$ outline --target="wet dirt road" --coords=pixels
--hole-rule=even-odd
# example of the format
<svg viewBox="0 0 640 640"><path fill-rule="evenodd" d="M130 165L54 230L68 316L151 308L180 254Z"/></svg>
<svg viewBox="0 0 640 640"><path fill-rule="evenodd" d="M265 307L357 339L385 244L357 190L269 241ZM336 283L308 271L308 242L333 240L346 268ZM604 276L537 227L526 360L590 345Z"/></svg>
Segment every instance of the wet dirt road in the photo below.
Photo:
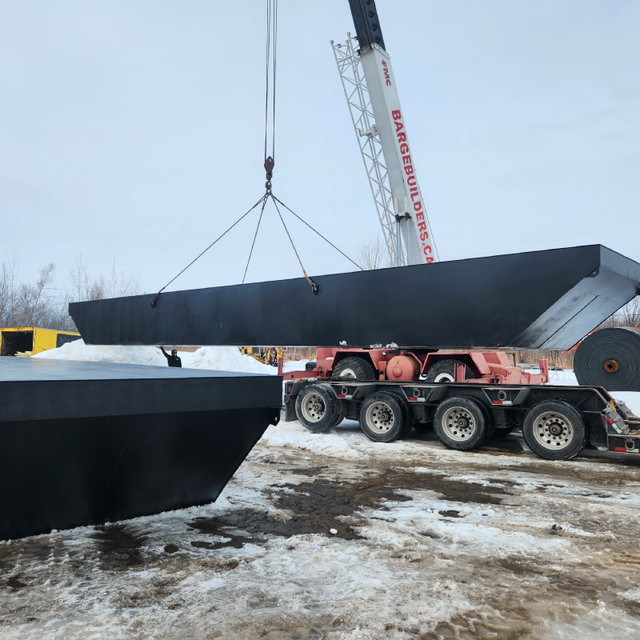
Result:
<svg viewBox="0 0 640 640"><path fill-rule="evenodd" d="M640 536L640 461L609 458L595 451L570 462L548 462L522 451L522 442L516 433L470 454L446 450L428 434L413 433L411 439L387 445L369 442L350 424L330 434L309 434L294 422L269 429L215 504L122 522L0 543L0 638L264 638L269 639L422 638L627 638L640 636L640 552L634 543Z"/></svg>

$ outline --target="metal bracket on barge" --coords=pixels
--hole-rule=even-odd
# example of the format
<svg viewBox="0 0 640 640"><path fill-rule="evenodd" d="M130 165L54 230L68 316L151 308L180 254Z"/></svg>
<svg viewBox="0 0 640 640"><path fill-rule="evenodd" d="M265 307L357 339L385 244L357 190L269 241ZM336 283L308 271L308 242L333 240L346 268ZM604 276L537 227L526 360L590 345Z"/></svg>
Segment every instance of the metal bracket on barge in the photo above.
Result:
<svg viewBox="0 0 640 640"><path fill-rule="evenodd" d="M473 450L492 437L504 435L519 427L527 446L540 457L552 460L566 460L574 457L588 444L615 453L640 453L640 418L634 416L622 402L617 402L601 387L481 384L461 382L445 383L340 380L326 381L299 380L285 383L285 421L298 420L309 430L320 432L336 426L346 418L359 421L361 429L369 439L380 442L390 442L408 435L412 428L423 430L432 427L440 441L449 448L460 450Z"/></svg>

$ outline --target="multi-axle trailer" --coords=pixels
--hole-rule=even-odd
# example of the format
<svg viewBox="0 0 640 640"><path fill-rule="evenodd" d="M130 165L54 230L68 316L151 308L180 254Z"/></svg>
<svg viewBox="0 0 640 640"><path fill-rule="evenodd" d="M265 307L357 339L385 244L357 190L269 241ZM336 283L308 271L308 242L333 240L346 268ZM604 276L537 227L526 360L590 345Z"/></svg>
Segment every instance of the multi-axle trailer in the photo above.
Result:
<svg viewBox="0 0 640 640"><path fill-rule="evenodd" d="M573 458L586 446L594 446L615 453L640 454L640 418L633 415L623 402L614 400L603 387L484 384L458 382L444 383L378 381L370 382L343 379L331 381L298 380L285 383L285 421L298 420L309 430L320 432L336 426L345 418L357 420L366 437L379 442L391 442L406 435L414 428L421 430L433 428L439 440L447 447L460 450L473 450L490 438L505 435L519 427L527 446L543 459L562 460Z"/></svg>

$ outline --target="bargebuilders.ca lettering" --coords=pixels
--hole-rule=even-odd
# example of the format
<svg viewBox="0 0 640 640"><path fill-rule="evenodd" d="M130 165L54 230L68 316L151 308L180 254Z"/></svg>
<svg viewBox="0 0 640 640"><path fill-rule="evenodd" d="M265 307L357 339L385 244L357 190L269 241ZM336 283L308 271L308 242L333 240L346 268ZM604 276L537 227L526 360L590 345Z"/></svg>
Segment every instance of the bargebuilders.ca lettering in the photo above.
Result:
<svg viewBox="0 0 640 640"><path fill-rule="evenodd" d="M405 173L409 196L411 200L414 214L416 218L420 241L421 245L421 249L426 258L426 262L430 263L434 261L425 215L425 211L414 170L412 158L402 117L400 110L396 109L391 112L395 124L397 141L398 143L403 165L403 169Z"/></svg>

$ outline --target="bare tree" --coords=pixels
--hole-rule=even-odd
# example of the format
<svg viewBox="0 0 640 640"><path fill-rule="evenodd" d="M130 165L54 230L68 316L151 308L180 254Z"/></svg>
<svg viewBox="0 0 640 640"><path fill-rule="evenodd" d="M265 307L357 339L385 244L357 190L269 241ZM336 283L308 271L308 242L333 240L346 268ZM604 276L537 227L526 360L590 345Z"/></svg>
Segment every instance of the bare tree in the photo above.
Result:
<svg viewBox="0 0 640 640"><path fill-rule="evenodd" d="M70 268L69 275L72 286L70 297L78 301L95 300L112 297L134 295L140 292L139 279L117 273L114 261L110 275L107 279L101 274L97 277L89 275L87 266L80 254Z"/></svg>
<svg viewBox="0 0 640 640"><path fill-rule="evenodd" d="M640 327L640 295L635 298L605 321L601 326L601 328L619 327Z"/></svg>
<svg viewBox="0 0 640 640"><path fill-rule="evenodd" d="M37 281L33 284L19 282L18 277L19 270L17 261L14 257L10 262L3 262L0 272L0 326L7 327L21 327L36 326L61 329L65 329L72 324L60 299L52 293L52 289L55 273L55 266L51 263L41 269Z"/></svg>
<svg viewBox="0 0 640 640"><path fill-rule="evenodd" d="M18 272L18 264L14 255L10 262L2 262L2 267L0 275L0 325L7 326L7 319L12 317L14 313L14 309L16 305L16 284Z"/></svg>
<svg viewBox="0 0 640 640"><path fill-rule="evenodd" d="M0 327L38 327L62 330L77 330L68 313L68 304L71 299L91 300L122 295L131 295L139 292L138 280L117 274L114 263L110 276L106 278L101 275L95 278L88 275L86 265L80 256L71 267L70 276L73 290L61 293L53 288L56 268L52 262L40 269L38 279L33 283L21 282L19 278L19 267L17 259L13 257L10 261L3 262L0 266Z"/></svg>
<svg viewBox="0 0 640 640"><path fill-rule="evenodd" d="M381 241L379 235L373 240L365 242L360 245L360 255L359 262L365 269L370 270L391 266L389 261L391 260L386 247Z"/></svg>

